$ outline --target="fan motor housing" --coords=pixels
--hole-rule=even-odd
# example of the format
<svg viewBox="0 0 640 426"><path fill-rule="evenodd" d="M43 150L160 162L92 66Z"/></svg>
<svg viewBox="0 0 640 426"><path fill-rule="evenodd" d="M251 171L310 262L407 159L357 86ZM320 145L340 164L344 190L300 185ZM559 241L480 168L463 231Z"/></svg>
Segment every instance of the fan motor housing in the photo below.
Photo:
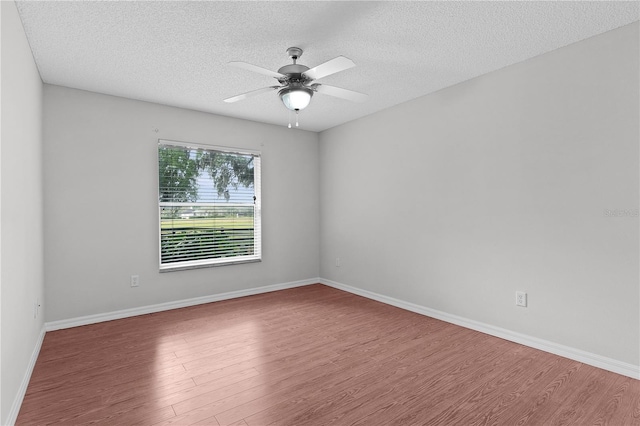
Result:
<svg viewBox="0 0 640 426"><path fill-rule="evenodd" d="M299 64L289 64L282 67L278 70L278 73L286 75L292 80L306 80L301 74L309 69L309 67Z"/></svg>

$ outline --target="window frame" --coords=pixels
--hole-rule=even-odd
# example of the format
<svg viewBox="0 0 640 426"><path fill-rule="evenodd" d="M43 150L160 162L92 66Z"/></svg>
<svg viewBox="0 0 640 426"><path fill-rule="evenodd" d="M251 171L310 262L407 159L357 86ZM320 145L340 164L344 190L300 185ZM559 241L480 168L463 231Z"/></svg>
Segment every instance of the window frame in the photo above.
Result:
<svg viewBox="0 0 640 426"><path fill-rule="evenodd" d="M158 211L158 221L157 225L158 235L158 252L159 272L165 272L240 264L262 262L261 189L261 151L214 145L208 145L163 139L159 139L156 148L156 167L157 179L156 184L157 192L156 196ZM254 208L254 229L253 233L254 243L254 254L250 255L203 259L166 263L162 263L162 208L174 206L200 206L204 207L223 206L245 206L249 204L241 203L179 202L160 202L160 150L162 146L202 150L212 152L220 152L226 154L249 155L253 157L254 180L253 185L255 199L253 204Z"/></svg>

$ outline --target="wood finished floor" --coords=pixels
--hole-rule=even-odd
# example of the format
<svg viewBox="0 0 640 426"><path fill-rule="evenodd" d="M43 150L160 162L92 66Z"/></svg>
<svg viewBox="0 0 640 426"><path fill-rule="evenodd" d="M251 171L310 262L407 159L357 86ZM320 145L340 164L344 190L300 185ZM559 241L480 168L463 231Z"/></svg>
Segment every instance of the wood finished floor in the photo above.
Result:
<svg viewBox="0 0 640 426"><path fill-rule="evenodd" d="M315 285L47 333L16 424L199 425L265 426L270 425L571 425L640 425L640 381L606 371L320 285Z"/></svg>

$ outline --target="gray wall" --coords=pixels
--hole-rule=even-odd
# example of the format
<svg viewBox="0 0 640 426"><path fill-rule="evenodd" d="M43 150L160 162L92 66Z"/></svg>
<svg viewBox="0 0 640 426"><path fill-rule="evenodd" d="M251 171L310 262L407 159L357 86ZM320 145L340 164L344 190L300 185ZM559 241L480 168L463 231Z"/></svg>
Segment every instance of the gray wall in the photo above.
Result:
<svg viewBox="0 0 640 426"><path fill-rule="evenodd" d="M2 91L1 104L0 205L0 224L1 240L0 251L1 315L1 359L0 382L1 393L0 424L6 424L8 417L17 414L11 411L43 328L43 314L34 319L34 304L36 299L43 300L43 283L42 164L42 83L28 44L14 2L1 2L1 81Z"/></svg>
<svg viewBox="0 0 640 426"><path fill-rule="evenodd" d="M227 292L319 277L319 193L318 137L316 133L288 129L284 126L268 125L55 86L44 85L45 266L46 278L47 322ZM157 143L158 138L205 144L252 149L262 151L263 261L256 263L162 273L158 271ZM140 275L140 287L130 288L131 274Z"/></svg>
<svg viewBox="0 0 640 426"><path fill-rule="evenodd" d="M320 134L321 276L326 279L636 365L640 365L639 217L606 217L605 210L639 209L639 109L638 22L321 133ZM515 307L515 290L529 292L529 308ZM335 257L341 258L341 267L335 267Z"/></svg>

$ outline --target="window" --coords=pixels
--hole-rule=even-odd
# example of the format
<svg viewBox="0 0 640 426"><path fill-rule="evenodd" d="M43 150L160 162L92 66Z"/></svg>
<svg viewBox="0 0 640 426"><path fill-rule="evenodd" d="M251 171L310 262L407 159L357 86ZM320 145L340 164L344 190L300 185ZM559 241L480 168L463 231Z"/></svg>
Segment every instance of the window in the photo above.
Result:
<svg viewBox="0 0 640 426"><path fill-rule="evenodd" d="M177 142L160 140L158 146L159 188L160 270L171 270L257 261L261 260L260 153L217 147L207 147Z"/></svg>

